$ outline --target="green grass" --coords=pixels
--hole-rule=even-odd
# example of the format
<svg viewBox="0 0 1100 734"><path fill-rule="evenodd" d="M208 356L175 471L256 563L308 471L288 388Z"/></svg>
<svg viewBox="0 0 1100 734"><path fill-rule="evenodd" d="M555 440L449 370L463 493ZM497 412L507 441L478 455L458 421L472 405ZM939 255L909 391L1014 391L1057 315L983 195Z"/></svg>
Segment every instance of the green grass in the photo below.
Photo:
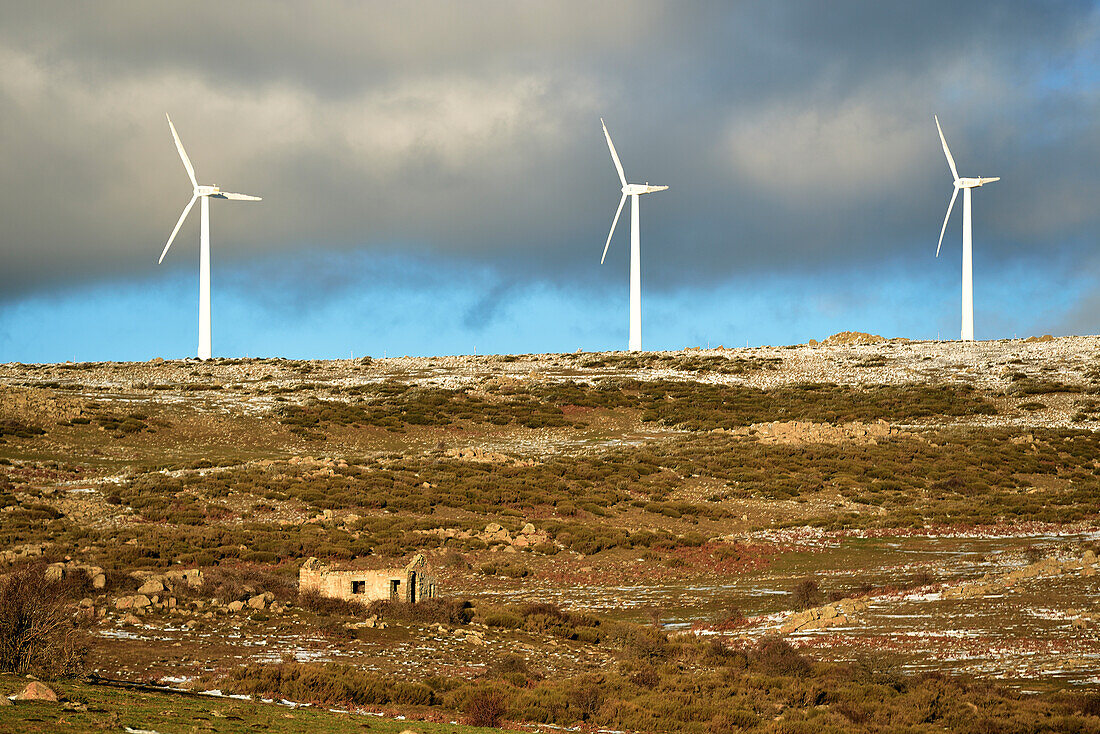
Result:
<svg viewBox="0 0 1100 734"><path fill-rule="evenodd" d="M0 730L8 734L73 734L87 732L124 731L124 727L156 731L162 734L189 734L196 731L247 733L262 731L272 734L342 734L353 732L397 733L410 728L422 734L447 733L474 734L501 730L330 712L313 708L292 709L275 704L208 697L134 691L88 684L77 680L49 684L68 700L82 704L87 710L64 710L61 703L17 702L13 707L0 707ZM0 693L7 695L15 694L26 684L26 680L13 675L0 675Z"/></svg>

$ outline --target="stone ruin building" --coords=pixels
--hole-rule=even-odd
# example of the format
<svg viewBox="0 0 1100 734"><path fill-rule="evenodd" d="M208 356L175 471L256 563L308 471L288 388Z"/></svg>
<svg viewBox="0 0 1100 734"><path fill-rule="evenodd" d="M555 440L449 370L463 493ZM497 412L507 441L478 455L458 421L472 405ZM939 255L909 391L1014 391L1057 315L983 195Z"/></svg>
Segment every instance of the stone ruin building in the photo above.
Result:
<svg viewBox="0 0 1100 734"><path fill-rule="evenodd" d="M438 596L438 588L434 574L424 555L418 554L403 568L368 569L364 568L336 568L311 557L301 567L299 573L299 592L312 590L325 597L360 602L364 604L380 600L389 600L413 603Z"/></svg>

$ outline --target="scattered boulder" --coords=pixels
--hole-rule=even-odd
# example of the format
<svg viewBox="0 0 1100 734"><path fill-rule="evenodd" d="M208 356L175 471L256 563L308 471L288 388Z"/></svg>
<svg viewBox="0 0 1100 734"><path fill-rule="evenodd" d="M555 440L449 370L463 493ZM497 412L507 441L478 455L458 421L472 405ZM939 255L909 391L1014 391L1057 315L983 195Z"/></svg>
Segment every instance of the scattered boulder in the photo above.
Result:
<svg viewBox="0 0 1100 734"><path fill-rule="evenodd" d="M59 700L56 692L46 684L39 681L32 681L19 693L15 697L16 700L27 701L43 701L56 702Z"/></svg>
<svg viewBox="0 0 1100 734"><path fill-rule="evenodd" d="M270 592L265 592L252 597L248 600L247 605L251 608L259 610L263 610L268 604L274 600L274 595Z"/></svg>
<svg viewBox="0 0 1100 734"><path fill-rule="evenodd" d="M227 608L230 612L235 613L239 612L245 607L245 602L238 600L230 602L227 606Z"/></svg>
<svg viewBox="0 0 1100 734"><path fill-rule="evenodd" d="M478 535L480 539L487 543L499 542L510 543L512 540L510 533L499 524L494 522L487 525L483 532Z"/></svg>
<svg viewBox="0 0 1100 734"><path fill-rule="evenodd" d="M169 571L164 574L166 580L170 581L175 584L184 583L190 588L198 588L202 586L204 582L204 577L201 569L195 568L189 569L174 569Z"/></svg>
<svg viewBox="0 0 1100 734"><path fill-rule="evenodd" d="M119 597L115 599L114 605L117 610L144 609L152 604L152 600L147 596L143 594L132 595Z"/></svg>
<svg viewBox="0 0 1100 734"><path fill-rule="evenodd" d="M159 594L165 591L165 585L158 579L148 579L138 590L138 594L151 595Z"/></svg>

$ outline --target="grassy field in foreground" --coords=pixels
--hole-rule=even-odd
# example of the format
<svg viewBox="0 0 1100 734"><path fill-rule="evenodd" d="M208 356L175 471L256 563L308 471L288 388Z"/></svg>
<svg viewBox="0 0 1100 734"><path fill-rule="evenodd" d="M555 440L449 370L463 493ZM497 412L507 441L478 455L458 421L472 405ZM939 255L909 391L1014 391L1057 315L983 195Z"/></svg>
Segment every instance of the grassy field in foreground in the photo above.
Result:
<svg viewBox="0 0 1100 734"><path fill-rule="evenodd" d="M252 732L322 734L343 734L347 732L376 732L380 734L394 734L410 729L420 734L496 732L501 730L446 724L397 720L307 708L290 709L284 706L232 699L141 692L91 685L76 681L49 684L71 705L66 708L63 703L19 702L10 707L0 707L0 730L6 734L42 733L47 734L137 730L155 731L161 734L182 734L194 732ZM20 691L27 682L23 677L4 674L0 676L0 695L11 695ZM76 704L87 710L74 710L71 704Z"/></svg>

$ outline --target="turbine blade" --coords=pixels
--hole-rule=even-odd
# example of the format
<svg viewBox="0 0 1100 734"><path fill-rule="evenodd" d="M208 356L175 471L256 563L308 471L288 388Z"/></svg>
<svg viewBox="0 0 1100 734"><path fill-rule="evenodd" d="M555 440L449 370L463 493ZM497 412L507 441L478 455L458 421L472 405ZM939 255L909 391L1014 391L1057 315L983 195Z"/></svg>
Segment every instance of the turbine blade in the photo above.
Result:
<svg viewBox="0 0 1100 734"><path fill-rule="evenodd" d="M989 183L995 182L1001 180L1000 177L993 177L989 178L980 178L980 181L983 185Z"/></svg>
<svg viewBox="0 0 1100 734"><path fill-rule="evenodd" d="M601 117L601 123L616 170L623 186L627 186L627 182L623 168L606 126L606 125Z"/></svg>
<svg viewBox="0 0 1100 734"><path fill-rule="evenodd" d="M186 153L182 143L169 116L166 112L166 116L178 151L193 187L197 190L198 186L194 169Z"/></svg>
<svg viewBox="0 0 1100 734"><path fill-rule="evenodd" d="M958 187L955 187L948 208L941 231L936 253L936 257L938 258L947 223L950 217L959 189Z"/></svg>
<svg viewBox="0 0 1100 734"><path fill-rule="evenodd" d="M218 197L232 200L251 201L259 201L263 198L244 194L228 192L220 192Z"/></svg>
<svg viewBox="0 0 1100 734"><path fill-rule="evenodd" d="M191 199L184 209L171 234L164 248L158 261L158 265L162 262L166 254L178 232L193 206L199 195L195 194Z"/></svg>
<svg viewBox="0 0 1100 734"><path fill-rule="evenodd" d="M603 264L611 240L627 198L627 194L624 193L621 198L607 239L601 260L601 264Z"/></svg>
<svg viewBox="0 0 1100 734"><path fill-rule="evenodd" d="M938 117L934 115L934 116L944 152L954 179L958 181L959 177L956 166L941 128L938 121Z"/></svg>

